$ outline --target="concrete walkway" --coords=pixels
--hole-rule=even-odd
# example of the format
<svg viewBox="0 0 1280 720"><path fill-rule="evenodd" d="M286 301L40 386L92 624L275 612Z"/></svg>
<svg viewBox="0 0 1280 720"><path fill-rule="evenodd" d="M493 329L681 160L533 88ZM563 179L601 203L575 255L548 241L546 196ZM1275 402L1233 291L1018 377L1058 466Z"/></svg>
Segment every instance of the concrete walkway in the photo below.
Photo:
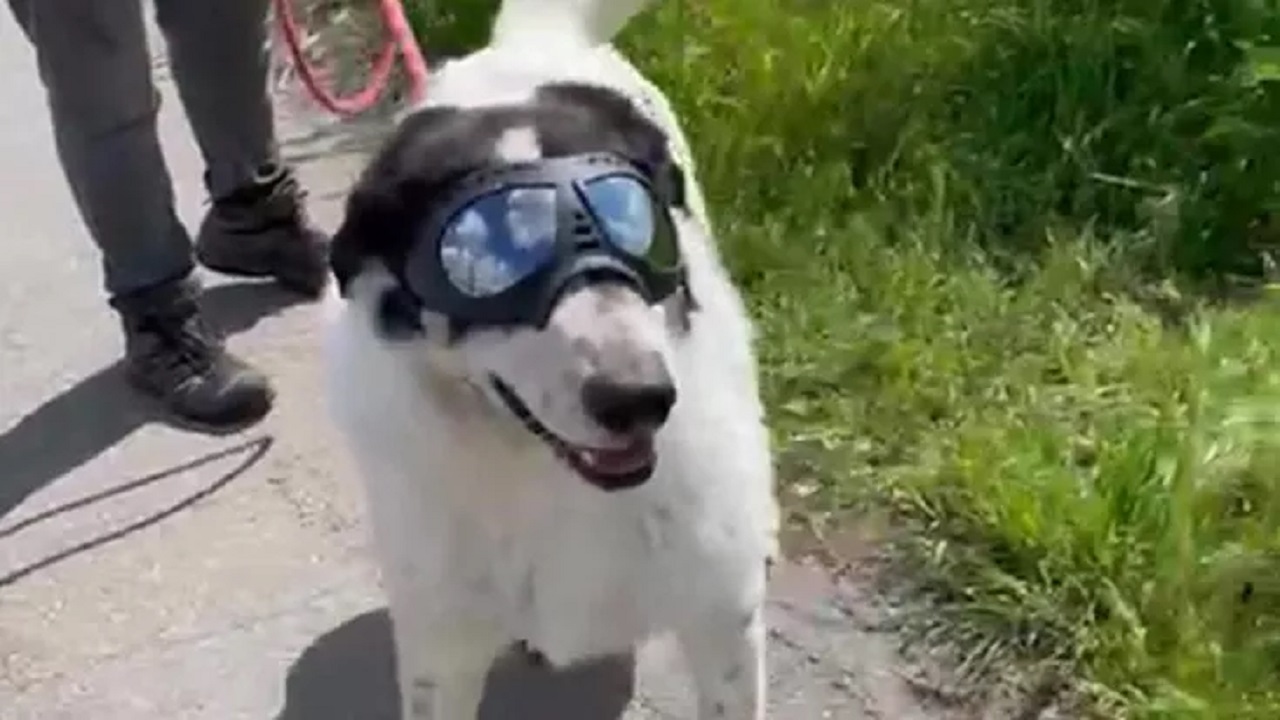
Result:
<svg viewBox="0 0 1280 720"><path fill-rule="evenodd" d="M115 360L120 350L117 329L99 294L98 256L79 225L54 156L32 57L6 10L0 16L0 200L6 236L0 243L0 718L7 720L373 720L396 717L388 623L365 543L358 486L326 420L319 394L315 306L292 306L269 286L211 280L205 304L234 347L272 373L279 391L278 410L261 426L235 436L211 437L169 428L123 390ZM861 607L849 589L837 590L821 573L790 565L782 569L773 611L773 717L798 720L821 718L929 718L896 675L886 639L860 627ZM684 675L669 649L659 646L642 653L636 692L625 662L557 678L497 673L487 718L690 718ZM320 221L331 228L360 156L339 151L344 138L296 119L283 121L289 152L299 161ZM191 224L201 215L200 164L162 60L156 62L165 97L163 131L184 217Z"/></svg>

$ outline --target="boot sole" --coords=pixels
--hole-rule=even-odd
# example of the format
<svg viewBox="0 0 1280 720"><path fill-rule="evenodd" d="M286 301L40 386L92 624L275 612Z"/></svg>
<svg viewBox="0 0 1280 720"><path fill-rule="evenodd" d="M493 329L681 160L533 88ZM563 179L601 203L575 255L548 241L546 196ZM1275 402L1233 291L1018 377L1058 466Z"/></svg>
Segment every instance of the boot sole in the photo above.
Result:
<svg viewBox="0 0 1280 720"><path fill-rule="evenodd" d="M268 416L275 406L276 394L274 388L268 386L262 404L254 403L238 410L248 411L202 416L180 412L169 399L146 384L126 375L128 386L154 411L170 424L179 429L215 435L233 434L257 425Z"/></svg>
<svg viewBox="0 0 1280 720"><path fill-rule="evenodd" d="M225 275L250 278L270 278L276 281L281 287L309 298L320 298L328 283L328 273L326 269L315 276L302 277L298 274L282 269L277 263L270 261L245 262L243 258L232 261L217 257L208 252L197 249L196 259L205 268Z"/></svg>

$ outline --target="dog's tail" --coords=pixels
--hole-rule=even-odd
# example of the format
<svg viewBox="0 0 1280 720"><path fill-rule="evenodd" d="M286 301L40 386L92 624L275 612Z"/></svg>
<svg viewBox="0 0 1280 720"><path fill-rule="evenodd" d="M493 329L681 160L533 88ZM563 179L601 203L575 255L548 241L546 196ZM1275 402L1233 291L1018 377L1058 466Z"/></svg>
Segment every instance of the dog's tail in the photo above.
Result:
<svg viewBox="0 0 1280 720"><path fill-rule="evenodd" d="M543 51L554 49L554 45L568 42L594 46L611 42L633 17L656 0L503 0L493 27L491 44L496 46L522 43L541 46Z"/></svg>

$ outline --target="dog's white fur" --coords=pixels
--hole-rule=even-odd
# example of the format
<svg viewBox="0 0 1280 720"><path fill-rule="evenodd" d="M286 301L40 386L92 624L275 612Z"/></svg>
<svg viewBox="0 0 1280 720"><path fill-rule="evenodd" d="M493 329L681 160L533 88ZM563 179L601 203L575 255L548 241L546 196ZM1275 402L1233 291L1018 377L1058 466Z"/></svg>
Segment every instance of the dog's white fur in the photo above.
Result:
<svg viewBox="0 0 1280 720"><path fill-rule="evenodd" d="M700 719L759 720L764 717L766 561L775 555L778 519L768 438L757 386L752 329L743 305L718 257L688 144L665 97L608 43L645 0L506 0L488 47L436 70L428 104L473 108L528 100L542 82L581 81L612 88L630 97L669 138L673 155L685 170L690 213L678 219L679 239L699 302L688 333L677 333L671 307L650 308L637 298L604 307L590 287L560 301L546 330L478 334L450 347L425 340L391 343L374 332L375 304L391 276L373 267L355 279L344 301L335 300L327 350L329 390L334 417L365 478L373 533L393 618L404 718L475 720L489 664L513 641L524 640L557 666L634 648L656 634L675 632L696 682ZM660 355L678 385L678 401L657 437L658 467L649 483L615 494L595 488L574 473L472 381L483 372L495 372L510 382L545 424L585 445L603 440L577 404L577 349L608 342ZM499 143L499 151L512 159L538 155L537 137L513 131Z"/></svg>

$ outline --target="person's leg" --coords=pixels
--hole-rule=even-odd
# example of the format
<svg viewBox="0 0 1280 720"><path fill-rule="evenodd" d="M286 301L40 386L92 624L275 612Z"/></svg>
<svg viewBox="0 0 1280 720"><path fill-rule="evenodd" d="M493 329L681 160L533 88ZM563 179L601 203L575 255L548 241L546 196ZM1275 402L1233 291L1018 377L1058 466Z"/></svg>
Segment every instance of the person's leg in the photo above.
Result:
<svg viewBox="0 0 1280 720"><path fill-rule="evenodd" d="M160 148L156 126L159 98L150 75L151 64L140 0L9 0L15 15L34 48L52 122L57 157L88 231L101 253L105 288L125 327L128 375L136 387L160 398L186 419L216 423L241 423L261 416L270 405L270 390L265 379L222 351L220 343L202 327L194 301L196 290L190 239L176 216L170 176Z"/></svg>
<svg viewBox="0 0 1280 720"><path fill-rule="evenodd" d="M171 64L182 100L207 166L206 183L214 204L201 226L196 243L197 258L208 267L229 274L276 277L283 285L312 296L321 294L327 279L327 238L309 223L300 189L291 171L280 161L274 130L273 110L268 92L269 55L267 45L268 0L156 0L157 20L167 39Z"/></svg>
<svg viewBox="0 0 1280 720"><path fill-rule="evenodd" d="M40 76L46 91L57 155L84 223L101 251L106 291L114 297L186 276L193 269L190 240L176 216L170 178L155 130L159 99L150 77L150 58L138 0L11 0L11 5L34 46Z"/></svg>

